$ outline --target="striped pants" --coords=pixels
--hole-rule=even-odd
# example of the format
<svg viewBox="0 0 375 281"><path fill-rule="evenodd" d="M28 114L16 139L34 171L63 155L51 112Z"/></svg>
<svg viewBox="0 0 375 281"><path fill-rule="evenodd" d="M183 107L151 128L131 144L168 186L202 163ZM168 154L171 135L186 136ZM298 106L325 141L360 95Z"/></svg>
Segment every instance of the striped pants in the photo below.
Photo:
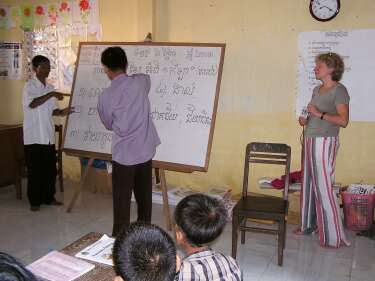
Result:
<svg viewBox="0 0 375 281"><path fill-rule="evenodd" d="M305 137L304 146L304 152L302 164L303 176L301 198L301 231L305 234L309 234L316 230L320 231L319 232L320 245L338 248L343 244L350 245L345 236L342 220L340 216L339 207L333 188L336 156L339 146L339 137Z"/></svg>

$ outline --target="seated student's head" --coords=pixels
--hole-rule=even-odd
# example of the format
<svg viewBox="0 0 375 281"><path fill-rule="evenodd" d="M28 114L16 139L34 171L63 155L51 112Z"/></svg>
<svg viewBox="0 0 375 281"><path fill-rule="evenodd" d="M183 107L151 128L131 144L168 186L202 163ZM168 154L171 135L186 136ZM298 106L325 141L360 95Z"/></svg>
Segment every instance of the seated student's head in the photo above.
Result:
<svg viewBox="0 0 375 281"><path fill-rule="evenodd" d="M113 258L116 275L115 281L121 281L121 279L125 281L167 281L174 280L176 269L176 249L172 238L162 229L154 225L137 222L130 224L129 229L121 232L116 238L113 250Z"/></svg>
<svg viewBox="0 0 375 281"><path fill-rule="evenodd" d="M51 67L50 66L50 60L46 57L42 55L37 55L33 57L32 62L32 68L38 78L43 78L41 79L47 78L50 72Z"/></svg>
<svg viewBox="0 0 375 281"><path fill-rule="evenodd" d="M3 281L37 281L38 279L19 262L16 259L9 255L5 253L0 252L0 280Z"/></svg>
<svg viewBox="0 0 375 281"><path fill-rule="evenodd" d="M127 57L125 51L120 47L116 46L114 47L109 47L102 52L101 57L101 62L104 67L105 72L108 76L113 72L126 72L127 67L128 63Z"/></svg>
<svg viewBox="0 0 375 281"><path fill-rule="evenodd" d="M177 205L174 213L174 217L176 225L175 229L176 233L176 240L179 245L184 248L187 246L195 248L201 247L215 240L222 233L227 221L227 212L222 202L215 198L202 194L193 194L182 199Z"/></svg>

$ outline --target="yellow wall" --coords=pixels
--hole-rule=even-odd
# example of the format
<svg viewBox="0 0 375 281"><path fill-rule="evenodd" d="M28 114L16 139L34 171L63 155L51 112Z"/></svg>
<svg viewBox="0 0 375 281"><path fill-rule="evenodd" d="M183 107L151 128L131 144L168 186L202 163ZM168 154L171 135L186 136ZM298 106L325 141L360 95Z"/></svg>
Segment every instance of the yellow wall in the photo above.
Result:
<svg viewBox="0 0 375 281"><path fill-rule="evenodd" d="M297 61L297 41L299 33L305 31L347 29L375 28L375 2L371 0L341 0L341 13L333 20L323 24L312 19L308 10L309 1L287 0L280 1L272 0L238 0L234 1L220 0L108 0L100 2L100 16L103 27L103 41L133 41L142 40L148 31L153 31L154 41L210 42L223 42L227 43L219 106L212 149L209 171L205 173L186 174L167 172L167 179L170 184L205 189L210 186L231 186L238 192L241 187L243 168L244 147L248 142L255 141L286 142L292 146L292 169L299 169L300 153L299 137L302 129L297 124L294 111ZM375 123L351 122L349 126L341 132L341 148L339 152L336 177L338 182L347 183L361 181L375 184L375 174L372 169L375 165ZM0 104L0 123L22 120L20 97L21 83L12 81L0 81L2 100ZM77 159L66 158L65 176L77 179L79 174ZM22 37L19 31L12 30L12 34L8 31L0 31L0 40L18 40ZM264 175L266 170L259 170L256 176ZM1 1L7 3L24 2L22 1Z"/></svg>
<svg viewBox="0 0 375 281"><path fill-rule="evenodd" d="M221 100L216 125L209 169L208 173L197 173L190 175L168 173L168 181L172 183L204 188L211 185L228 185L240 190L242 180L245 144L252 141L267 141L289 143L292 147L292 169L299 169L300 153L299 137L302 129L297 124L294 111L295 107L298 33L306 31L346 29L375 28L375 2L370 0L342 1L340 14L333 21L322 23L313 20L309 13L308 6L309 1L285 0L281 1L269 0L258 1L244 0L229 1L225 0L210 1L194 0L155 0L154 23L155 39L163 41L202 42L226 42L226 50L222 83L220 95ZM375 183L375 175L373 171L375 164L375 123L351 122L349 126L341 132L341 146L338 157L336 180L343 183L348 183L360 181ZM259 171L256 177L264 175L264 171Z"/></svg>

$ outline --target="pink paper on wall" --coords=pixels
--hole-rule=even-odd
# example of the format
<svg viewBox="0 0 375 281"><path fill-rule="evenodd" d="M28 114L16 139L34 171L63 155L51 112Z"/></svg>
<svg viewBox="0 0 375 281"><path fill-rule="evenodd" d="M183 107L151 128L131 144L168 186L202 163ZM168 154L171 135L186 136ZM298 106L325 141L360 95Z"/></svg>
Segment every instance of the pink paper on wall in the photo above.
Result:
<svg viewBox="0 0 375 281"><path fill-rule="evenodd" d="M58 11L57 7L57 3L51 3L47 4L47 11L48 21L48 25L56 25L57 23Z"/></svg>
<svg viewBox="0 0 375 281"><path fill-rule="evenodd" d="M38 4L37 3L34 7L33 11L34 15L34 27L39 28L40 28L43 26L47 25L48 20L47 19L47 12L46 5Z"/></svg>
<svg viewBox="0 0 375 281"><path fill-rule="evenodd" d="M99 4L98 0L79 0L74 2L73 11L73 23L90 25L94 24L94 25L99 23Z"/></svg>

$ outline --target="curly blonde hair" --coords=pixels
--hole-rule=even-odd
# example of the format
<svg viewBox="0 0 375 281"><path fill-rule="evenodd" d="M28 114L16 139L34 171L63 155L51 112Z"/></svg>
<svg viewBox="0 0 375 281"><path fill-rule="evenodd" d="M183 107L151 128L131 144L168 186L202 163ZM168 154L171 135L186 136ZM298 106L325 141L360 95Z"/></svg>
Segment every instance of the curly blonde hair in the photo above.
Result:
<svg viewBox="0 0 375 281"><path fill-rule="evenodd" d="M342 77L345 68L344 63L344 62L341 56L335 53L329 52L331 53L326 53L318 55L316 57L315 62L320 61L325 63L328 67L333 69L333 71L331 75L332 80L335 81L340 81Z"/></svg>

